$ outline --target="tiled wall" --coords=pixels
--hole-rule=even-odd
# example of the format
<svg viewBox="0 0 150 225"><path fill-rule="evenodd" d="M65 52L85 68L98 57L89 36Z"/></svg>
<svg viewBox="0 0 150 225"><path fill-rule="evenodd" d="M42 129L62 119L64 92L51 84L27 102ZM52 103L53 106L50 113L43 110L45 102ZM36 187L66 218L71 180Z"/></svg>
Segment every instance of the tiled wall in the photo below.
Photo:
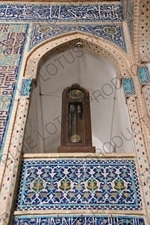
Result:
<svg viewBox="0 0 150 225"><path fill-rule="evenodd" d="M89 22L96 22L94 21L103 22L108 22L117 21L115 22L123 21L123 9L122 4L117 4L119 3L113 4L73 4L69 3L69 4L18 4L1 4L0 7L1 14L0 15L0 20L5 21L31 21L31 22L36 21L45 22L43 21L54 22L58 21L63 22L84 22L82 21Z"/></svg>
<svg viewBox="0 0 150 225"><path fill-rule="evenodd" d="M64 210L69 210L74 209L78 210L87 209L97 210L101 209L128 210L135 210L142 209L141 199L138 181L136 173L136 169L133 160L100 160L96 159L92 160L88 159L59 159L55 160L25 160L23 164L17 206L17 210L36 210L34 209L42 210L50 209L57 210L59 209Z"/></svg>
<svg viewBox="0 0 150 225"><path fill-rule="evenodd" d="M139 1L140 3L139 20L139 39L140 55L140 59L145 62L150 62L150 0L142 0L144 1Z"/></svg>
<svg viewBox="0 0 150 225"><path fill-rule="evenodd" d="M121 4L107 4L80 5L76 6L70 5L52 5L48 4L44 5L38 4L31 5L23 4L0 4L0 11L0 78L1 82L0 105L1 109L0 114L0 123L2 124L0 130L1 151L2 155L5 145L5 141L11 118L11 113L14 101L16 104L15 93L18 88L20 97L29 97L31 86L31 79L22 79L22 63L25 55L27 56L29 51L34 49L40 43L60 34L69 33L77 30L80 32L88 33L109 41L120 51L120 54L116 53L117 58L121 61L125 76L127 62L123 58L125 53L127 58L130 51L125 38L124 29L122 25L123 17L123 8ZM58 210L60 207L66 210L73 209L93 209L95 208L105 210L109 209L120 210L142 210L143 208L135 166L133 160L89 160L87 165L87 160L81 160L76 161L70 160L62 160L50 161L48 165L45 160L32 163L32 166L29 159L24 161L19 197L16 210L34 210L32 209L45 210L51 208ZM12 139L12 143L10 147L11 153L16 156L16 162L8 167L3 182L3 191L2 195L4 203L3 207L6 213L6 220L8 219L12 201L18 165L17 162L19 154L16 147L17 143L21 146L20 139L22 142L24 125L21 125L21 135L18 134L19 140L16 137L20 125L16 121ZM122 216L110 218L106 216L100 216L95 219L100 222L105 220L106 224L110 221L115 224L117 220L122 222L127 221L131 224L140 223L144 225L143 217ZM34 218L16 217L14 224L19 224L21 220L25 223L34 224L43 221L56 220L56 217L53 218L41 217ZM142 134L140 134L140 138L136 147L139 155L139 165L147 164L145 152L143 144ZM126 96L136 95L133 78L127 78L124 82L124 88ZM131 114L132 123L137 119L137 110L134 114L134 104L130 98L128 104ZM105 51L110 56L109 47L105 44ZM18 113L23 113L27 116L21 108L21 101ZM85 217L84 220L93 220L93 216ZM69 220L65 217L60 217L59 220ZM148 185L145 189L145 197L148 190ZM147 206L149 203L149 197L147 193ZM85 41L85 47L90 47ZM144 158L140 158L142 153L144 153ZM131 39L132 40L131 30L129 27ZM24 123L26 118L21 117ZM99 24L91 24L94 22L99 22ZM112 61L116 59L111 55ZM141 169L145 172L145 166ZM97 53L96 47L93 51ZM19 114L17 114L17 118L19 121ZM6 210L9 204L9 210ZM104 50L100 49L103 54ZM31 65L33 71L34 66ZM23 178L26 174L26 179ZM0 218L0 225L2 221Z"/></svg>
<svg viewBox="0 0 150 225"><path fill-rule="evenodd" d="M134 4L135 4L134 0L126 0L127 4L126 13L125 11L126 17L126 23L127 23L130 35L131 42L132 44L132 48L134 45Z"/></svg>
<svg viewBox="0 0 150 225"><path fill-rule="evenodd" d="M98 225L103 224L107 225L111 224L112 225L120 224L126 225L124 224L135 225L145 225L144 218L140 217L126 216L118 216L96 215L71 215L68 216L64 215L60 215L59 217L57 216L29 216L31 217L25 216L15 217L14 220L13 224L15 225L24 224L33 225L37 224L41 224L46 225L44 224L49 224L74 225L82 224L91 225Z"/></svg>
<svg viewBox="0 0 150 225"><path fill-rule="evenodd" d="M122 25L115 25L111 24L103 25L87 25L83 24L75 25L76 24L69 25L71 24L63 25L65 24L59 25L55 24L55 25L45 23L47 24L33 24L32 28L32 32L30 44L30 49L31 49L41 42L50 38L61 35L65 33L67 33L75 31L83 32L87 33L92 34L95 36L103 38L112 42L119 46L119 47L125 51L127 51L126 46L124 34L123 27Z"/></svg>
<svg viewBox="0 0 150 225"><path fill-rule="evenodd" d="M28 27L28 25L26 24L0 24L0 42L1 46L0 51L0 107L0 149L1 149L0 153L4 152L3 151L4 144L8 127L14 100L15 100L15 91L18 84L18 80L20 75L21 63L21 59L22 61L24 47L26 39L26 35Z"/></svg>
<svg viewBox="0 0 150 225"><path fill-rule="evenodd" d="M68 33L78 30L80 32L85 32L108 40L120 47L121 50L127 51L122 23L116 24L114 23L123 21L123 9L122 4L110 4L76 5L70 4L66 5L62 4L61 5L45 4L0 4L0 79L1 83L0 98L0 125L1 123L0 132L0 149L1 159L3 156L3 150L5 146L5 142L12 109L16 90L19 90L21 96L25 96L25 92L29 96L28 90L31 91L29 82L26 81L26 85L22 82L22 87L17 83L23 74L23 71L21 71L23 54L25 45L29 45L28 50L30 50L38 44L45 40L61 34ZM99 25L93 25L92 22L99 22ZM28 39L30 43L26 43ZM64 23L69 22L69 25ZM90 24L83 24L87 22ZM40 22L46 22L43 24ZM103 25L104 21L106 25Z"/></svg>

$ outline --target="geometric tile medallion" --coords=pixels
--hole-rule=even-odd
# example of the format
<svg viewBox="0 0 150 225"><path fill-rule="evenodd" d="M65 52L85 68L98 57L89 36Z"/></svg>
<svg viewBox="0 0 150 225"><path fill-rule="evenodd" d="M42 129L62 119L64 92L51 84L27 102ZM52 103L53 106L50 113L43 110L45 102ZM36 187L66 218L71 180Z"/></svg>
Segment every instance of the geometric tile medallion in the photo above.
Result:
<svg viewBox="0 0 150 225"><path fill-rule="evenodd" d="M23 96L29 96L31 93L32 79L22 79L21 88L20 95Z"/></svg>
<svg viewBox="0 0 150 225"><path fill-rule="evenodd" d="M59 215L57 216L23 216L15 217L13 223L13 225L36 225L34 224L41 225L86 225L145 225L144 219L142 217L128 216L118 216L108 217L108 215L68 215L70 216L64 215Z"/></svg>
<svg viewBox="0 0 150 225"><path fill-rule="evenodd" d="M150 85L150 72L148 68L149 67L144 66L140 66L139 68L138 66L138 75L140 82L142 85L147 85L145 84Z"/></svg>
<svg viewBox="0 0 150 225"><path fill-rule="evenodd" d="M120 210L137 210L142 208L141 198L134 160L119 160L111 159L113 160L87 159L56 159L51 160L25 160L23 164L16 210L44 210L48 209L55 210L69 210L73 209L78 210L86 209L96 210L100 209L103 210L107 209Z"/></svg>
<svg viewBox="0 0 150 225"><path fill-rule="evenodd" d="M126 97L129 96L133 96L134 95L135 97L136 93L136 92L133 78L124 78L123 80L123 84L124 92Z"/></svg>

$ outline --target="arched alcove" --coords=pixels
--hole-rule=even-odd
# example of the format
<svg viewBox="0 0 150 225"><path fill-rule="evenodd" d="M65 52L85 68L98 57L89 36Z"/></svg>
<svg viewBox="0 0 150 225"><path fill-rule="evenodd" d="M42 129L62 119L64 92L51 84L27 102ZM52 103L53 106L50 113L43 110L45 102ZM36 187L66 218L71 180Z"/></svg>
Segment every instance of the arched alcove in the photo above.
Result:
<svg viewBox="0 0 150 225"><path fill-rule="evenodd" d="M77 31L79 32L70 32L48 40L44 41L37 46L30 53L27 58L25 70L24 75L25 77L29 77L33 79L37 79L37 71L38 73L40 67L50 58L52 54L56 55L63 52L68 49L75 46L77 42L81 42L82 46L88 50L92 51L110 61L115 67L117 71L119 77L129 76L130 72L130 68L133 63L134 63L133 58L132 52L128 49L129 53L130 54L128 54L115 44L102 38L93 36L95 35L91 35L84 33Z"/></svg>
<svg viewBox="0 0 150 225"><path fill-rule="evenodd" d="M74 83L78 83L82 86L88 89L90 93L91 109L92 132L93 146L95 146L98 151L109 153L114 152L132 152L133 148L132 139L129 130L131 130L123 90L120 81L117 76L116 68L108 61L99 55L84 48L79 49L79 48L74 47L57 54L54 51L47 60L44 58L45 63L42 63L38 70L37 79L37 87L32 92L29 112L24 139L24 144L25 152L35 153L42 152L57 152L57 147L60 146L61 128L61 104L62 92L64 88Z"/></svg>

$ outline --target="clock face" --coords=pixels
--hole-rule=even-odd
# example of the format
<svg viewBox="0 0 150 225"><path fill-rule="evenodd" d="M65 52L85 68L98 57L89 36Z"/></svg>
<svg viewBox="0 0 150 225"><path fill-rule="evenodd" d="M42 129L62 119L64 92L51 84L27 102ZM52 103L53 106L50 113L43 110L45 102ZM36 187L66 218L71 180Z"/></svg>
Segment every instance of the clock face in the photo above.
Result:
<svg viewBox="0 0 150 225"><path fill-rule="evenodd" d="M75 99L80 99L84 97L84 94L81 90L77 89L73 89L69 91L68 94L70 98Z"/></svg>

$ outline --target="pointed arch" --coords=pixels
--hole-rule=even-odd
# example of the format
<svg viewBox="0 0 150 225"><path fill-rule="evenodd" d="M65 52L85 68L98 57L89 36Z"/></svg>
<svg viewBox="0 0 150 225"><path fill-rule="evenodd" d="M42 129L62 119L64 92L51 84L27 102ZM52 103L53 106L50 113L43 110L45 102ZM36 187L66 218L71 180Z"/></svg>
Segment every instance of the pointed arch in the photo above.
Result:
<svg viewBox="0 0 150 225"><path fill-rule="evenodd" d="M38 78L37 77L37 73L39 76L39 72L42 67L50 58L60 54L71 48L74 48L78 42L81 42L83 48L96 54L110 62L114 67L116 71L115 72L115 77L117 75L119 79L125 77L125 76L129 76L128 73L130 66L131 59L129 57L128 59L128 54L126 53L114 44L102 38L98 38L92 35L88 35L84 33L74 32L75 33L71 33L64 35L59 36L59 37L44 41L43 43L38 45L33 51L31 51L27 59L25 70L24 77L34 79ZM117 70L117 74L116 73Z"/></svg>
<svg viewBox="0 0 150 225"><path fill-rule="evenodd" d="M83 47L84 48L93 52L97 54L106 59L113 64L116 69L118 78L129 77L130 69L131 65L133 64L132 55L130 54L125 53L122 49L113 43L107 40L91 35L79 32L72 32L72 33L60 35L59 37L56 37L45 41L41 43L35 48L30 52L27 58L24 73L24 77L34 79L36 79L37 73L37 72L42 65L49 59L52 54L58 54L70 48L74 48L75 47L77 42L81 42Z"/></svg>

